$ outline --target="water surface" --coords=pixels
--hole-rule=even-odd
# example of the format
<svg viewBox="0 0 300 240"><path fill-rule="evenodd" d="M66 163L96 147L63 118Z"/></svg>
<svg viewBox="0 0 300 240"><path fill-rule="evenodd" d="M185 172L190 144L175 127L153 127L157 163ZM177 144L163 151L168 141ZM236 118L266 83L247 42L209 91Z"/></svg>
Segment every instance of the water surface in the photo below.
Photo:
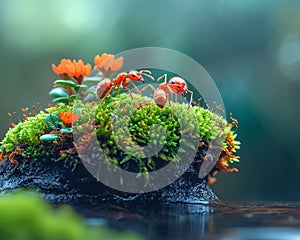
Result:
<svg viewBox="0 0 300 240"><path fill-rule="evenodd" d="M89 209L78 205L77 209L87 218L87 224L93 226L104 225L121 231L126 230L131 230L137 232L146 239L217 239L231 240L242 239L280 239L284 240L295 239L300 239L300 203L271 203L249 202L231 202L221 201L211 204L167 204L156 206L122 206L108 204L94 207Z"/></svg>

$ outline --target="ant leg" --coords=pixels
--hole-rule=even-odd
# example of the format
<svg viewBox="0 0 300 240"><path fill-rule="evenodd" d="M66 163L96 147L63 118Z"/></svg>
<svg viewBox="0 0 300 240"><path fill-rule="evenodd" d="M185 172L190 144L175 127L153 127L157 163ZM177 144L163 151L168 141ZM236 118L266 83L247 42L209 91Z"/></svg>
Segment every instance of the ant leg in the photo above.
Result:
<svg viewBox="0 0 300 240"><path fill-rule="evenodd" d="M129 89L127 87L130 85L132 85L134 89L135 89L137 93L141 94L139 89L137 87L133 82L129 82L124 86L123 84L123 89L126 89L124 88Z"/></svg>
<svg viewBox="0 0 300 240"><path fill-rule="evenodd" d="M144 92L146 89L150 88L154 91L156 91L156 88L150 84L146 86L141 89L140 91L141 95L143 91Z"/></svg>
<svg viewBox="0 0 300 240"><path fill-rule="evenodd" d="M133 100L132 92L126 87L123 87L123 90L127 90L129 93L132 100Z"/></svg>
<svg viewBox="0 0 300 240"><path fill-rule="evenodd" d="M190 94L189 108L190 108L193 98L193 91L187 89L187 90Z"/></svg>
<svg viewBox="0 0 300 240"><path fill-rule="evenodd" d="M103 103L105 99L115 87L114 86L110 88L104 96L104 97L101 98L101 102Z"/></svg>
<svg viewBox="0 0 300 240"><path fill-rule="evenodd" d="M169 96L167 97L169 104L170 110L172 118L172 121L175 121L173 112L172 107L172 106Z"/></svg>
<svg viewBox="0 0 300 240"><path fill-rule="evenodd" d="M157 79L158 82L162 80L161 79L165 78L164 79L164 83L167 83L167 74L164 74Z"/></svg>
<svg viewBox="0 0 300 240"><path fill-rule="evenodd" d="M132 100L133 98L132 92L127 88L130 84L131 85L133 86L133 87L137 92L137 93L141 95L141 92L140 91L134 83L130 82L129 82L125 85L124 83L123 88L123 89L128 91L131 97Z"/></svg>
<svg viewBox="0 0 300 240"><path fill-rule="evenodd" d="M166 85L167 86L167 90L166 93L168 94L168 98L167 96L169 104L172 117L173 122L175 120L174 117L173 113L172 106L170 99L170 97L173 91L171 90L170 86ZM167 74L164 74L165 80L165 82L167 78ZM177 94L176 95L177 97Z"/></svg>

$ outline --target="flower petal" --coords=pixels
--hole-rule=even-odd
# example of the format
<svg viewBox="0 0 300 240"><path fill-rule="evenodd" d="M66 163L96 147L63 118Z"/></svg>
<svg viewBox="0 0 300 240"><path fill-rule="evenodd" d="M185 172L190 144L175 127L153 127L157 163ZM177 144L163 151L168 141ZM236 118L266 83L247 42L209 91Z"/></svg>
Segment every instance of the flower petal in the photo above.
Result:
<svg viewBox="0 0 300 240"><path fill-rule="evenodd" d="M98 55L96 55L94 59L94 62L95 66L99 65L101 62L101 57Z"/></svg>
<svg viewBox="0 0 300 240"><path fill-rule="evenodd" d="M52 69L54 72L55 73L58 75L60 75L60 71L58 67L56 65L52 64Z"/></svg>
<svg viewBox="0 0 300 240"><path fill-rule="evenodd" d="M81 59L77 62L76 60L71 61L70 59L62 59L59 65L57 66L53 64L52 63L52 68L55 73L63 77L63 79L69 79L74 78L78 81L79 85L83 78L90 74L91 69L91 65L89 64L85 65L83 61Z"/></svg>

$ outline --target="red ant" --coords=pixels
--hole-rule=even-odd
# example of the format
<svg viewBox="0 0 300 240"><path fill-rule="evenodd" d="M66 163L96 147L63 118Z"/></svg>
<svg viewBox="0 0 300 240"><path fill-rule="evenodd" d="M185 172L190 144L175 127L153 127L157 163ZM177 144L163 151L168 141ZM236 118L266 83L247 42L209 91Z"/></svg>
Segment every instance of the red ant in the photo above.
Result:
<svg viewBox="0 0 300 240"><path fill-rule="evenodd" d="M131 97L132 99L133 97L131 92L128 88L129 85L132 85L134 89L138 92L140 92L139 90L134 83L130 82L130 80L131 80L144 83L144 80L143 75L153 80L155 79L151 76L151 71L147 70L141 70L139 71L133 71L120 73L116 78L112 80L108 79L101 80L98 84L96 88L96 92L97 96L101 99L103 99L107 97L111 91L117 87L120 88L121 84L123 88L123 89L128 91Z"/></svg>
<svg viewBox="0 0 300 240"><path fill-rule="evenodd" d="M170 96L173 92L185 98L188 91L191 95L190 98L189 107L191 104L193 96L193 92L191 90L187 89L187 85L184 79L183 79L179 77L172 77L167 83L167 74L165 74L163 75L156 80L159 81L164 78L164 83L160 84L158 88L159 89L157 89L151 85L149 85L145 87L141 90L141 92L145 90L149 87L153 90L154 90L154 100L157 105L162 108L164 107L168 99L170 105L169 94Z"/></svg>

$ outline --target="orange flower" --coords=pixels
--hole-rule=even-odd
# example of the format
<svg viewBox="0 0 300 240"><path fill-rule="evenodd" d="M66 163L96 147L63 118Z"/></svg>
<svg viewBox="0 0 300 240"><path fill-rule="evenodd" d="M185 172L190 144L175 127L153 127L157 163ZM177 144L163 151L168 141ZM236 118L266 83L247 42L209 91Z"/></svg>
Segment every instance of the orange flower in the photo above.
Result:
<svg viewBox="0 0 300 240"><path fill-rule="evenodd" d="M59 113L61 121L65 124L73 124L78 120L79 116L79 114L75 114L71 111L68 111L64 113L62 112Z"/></svg>
<svg viewBox="0 0 300 240"><path fill-rule="evenodd" d="M97 55L94 59L95 66L94 68L99 70L102 74L105 77L109 77L117 71L122 68L123 64L123 58L121 57L115 59L114 55L105 53L103 53L102 56Z"/></svg>
<svg viewBox="0 0 300 240"><path fill-rule="evenodd" d="M59 65L57 66L53 64L52 63L52 68L55 73L60 76L64 79L67 80L72 79L72 78L76 80L78 84L82 84L83 78L89 75L92 69L91 65L90 64L86 64L85 66L84 62L80 59L78 62L75 60L71 61L70 59L62 59Z"/></svg>

